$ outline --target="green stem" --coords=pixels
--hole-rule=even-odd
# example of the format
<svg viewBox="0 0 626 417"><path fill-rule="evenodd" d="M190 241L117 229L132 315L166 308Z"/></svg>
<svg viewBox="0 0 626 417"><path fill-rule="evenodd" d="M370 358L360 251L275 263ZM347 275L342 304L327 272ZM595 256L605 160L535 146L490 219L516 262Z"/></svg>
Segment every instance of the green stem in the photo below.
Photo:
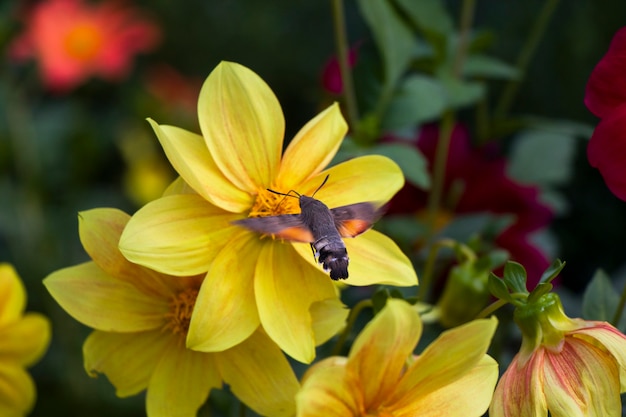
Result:
<svg viewBox="0 0 626 417"><path fill-rule="evenodd" d="M455 120L453 111L446 111L443 115L440 123L439 136L435 153L434 164L433 162L432 184L427 203L427 220L428 224L427 239L430 240L436 232L435 228L437 223L436 221L441 206L445 180L445 173L450 143Z"/></svg>
<svg viewBox="0 0 626 417"><path fill-rule="evenodd" d="M349 63L349 48L342 0L332 0L332 7L337 57L339 65L343 89L343 96L347 114L349 127L354 130L357 126L359 118L353 81Z"/></svg>
<svg viewBox="0 0 626 417"><path fill-rule="evenodd" d="M417 297L419 301L422 301L428 293L434 276L434 266L440 249L446 247L459 250L466 260L472 261L476 259L476 255L470 247L464 244L451 239L441 239L432 245L425 265L420 284ZM459 261L463 261L463 259L459 259Z"/></svg>
<svg viewBox="0 0 626 417"><path fill-rule="evenodd" d="M362 300L355 305L350 311L346 325L337 342L332 351L331 356L336 356L340 354L344 344L354 325L358 316L364 308L368 308L373 306L372 301L368 299Z"/></svg>
<svg viewBox="0 0 626 417"><path fill-rule="evenodd" d="M626 305L626 285L625 285L622 291L621 297L613 318L611 322L616 328L620 323L619 323Z"/></svg>
<svg viewBox="0 0 626 417"><path fill-rule="evenodd" d="M524 46L521 50L516 63L516 67L519 73L519 78L509 81L503 91L495 108L494 115L494 119L501 120L505 118L511 107L517 93L526 73L527 68L547 28L551 18L560 0L549 0L543 3L543 7L535 21Z"/></svg>
<svg viewBox="0 0 626 417"><path fill-rule="evenodd" d="M475 318L476 319L485 318L490 316L493 312L507 304L507 301L500 299L499 299L483 309L480 313L479 312Z"/></svg>
<svg viewBox="0 0 626 417"><path fill-rule="evenodd" d="M457 78L461 77L464 64L467 54L469 43L468 41L472 25L475 8L475 0L464 0L462 6L459 27L459 39L453 66L453 75Z"/></svg>

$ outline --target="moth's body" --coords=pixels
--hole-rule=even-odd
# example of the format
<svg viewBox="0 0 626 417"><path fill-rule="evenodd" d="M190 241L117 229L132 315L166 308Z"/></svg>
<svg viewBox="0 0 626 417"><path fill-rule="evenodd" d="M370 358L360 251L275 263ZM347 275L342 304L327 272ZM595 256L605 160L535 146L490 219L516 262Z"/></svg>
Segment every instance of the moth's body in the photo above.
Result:
<svg viewBox="0 0 626 417"><path fill-rule="evenodd" d="M380 216L380 212L373 203L367 202L353 204L331 209L318 199L304 195L298 195L301 213L249 218L233 222L254 231L291 241L306 242L311 244L318 262L323 265L324 269L330 271L330 277L335 280L348 278L348 269L349 258L342 237L354 237L370 228L373 222Z"/></svg>
<svg viewBox="0 0 626 417"><path fill-rule="evenodd" d="M330 270L330 275L333 280L349 278L347 269L349 261L347 250L335 223L335 219L330 209L322 202L312 197L302 195L298 198L301 210L301 219L311 232L314 240L310 245L314 248L316 257L325 270Z"/></svg>

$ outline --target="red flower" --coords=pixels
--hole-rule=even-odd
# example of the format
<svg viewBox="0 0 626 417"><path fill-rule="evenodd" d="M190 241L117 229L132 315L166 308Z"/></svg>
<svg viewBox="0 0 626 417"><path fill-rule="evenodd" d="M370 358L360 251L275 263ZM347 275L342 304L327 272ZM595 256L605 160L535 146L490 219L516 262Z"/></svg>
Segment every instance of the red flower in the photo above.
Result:
<svg viewBox="0 0 626 417"><path fill-rule="evenodd" d="M506 175L506 160L496 154L495 149L487 147L478 149L472 148L467 131L458 125L453 129L446 168L442 214L441 219L450 219L455 214L465 214L486 212L498 215L512 215L514 219L512 224L505 229L496 237L494 242L498 247L508 250L512 259L524 265L528 272L530 286L536 283L550 263L545 255L529 241L529 234L547 226L552 218L552 210L538 200L539 192L538 188L519 184ZM405 213L418 212L426 207L427 193L410 185L406 185L391 202L388 213ZM414 143L432 164L439 135L438 126L431 125L423 128L419 136Z"/></svg>
<svg viewBox="0 0 626 417"><path fill-rule="evenodd" d="M611 192L619 198L626 201L626 40L626 28L622 28L615 34L608 51L592 71L586 88L585 103L589 110L601 119L590 140L587 151L590 164L599 170Z"/></svg>
<svg viewBox="0 0 626 417"><path fill-rule="evenodd" d="M159 40L160 34L157 26L145 18L140 16L136 9L124 6L116 2L103 2L99 4L86 3L80 0L48 0L36 4L26 15L24 19L25 31L11 45L10 54L13 59L18 60L34 57L39 63L44 83L50 89L59 92L70 90L83 82L91 76L98 76L109 81L118 81L126 77L131 70L132 58L136 53L149 51L155 47Z"/></svg>
<svg viewBox="0 0 626 417"><path fill-rule="evenodd" d="M336 56L331 57L324 66L322 77L323 88L331 94L340 95L343 91L343 84L338 60ZM350 68L353 68L357 62L360 43L349 50L348 55L348 64Z"/></svg>

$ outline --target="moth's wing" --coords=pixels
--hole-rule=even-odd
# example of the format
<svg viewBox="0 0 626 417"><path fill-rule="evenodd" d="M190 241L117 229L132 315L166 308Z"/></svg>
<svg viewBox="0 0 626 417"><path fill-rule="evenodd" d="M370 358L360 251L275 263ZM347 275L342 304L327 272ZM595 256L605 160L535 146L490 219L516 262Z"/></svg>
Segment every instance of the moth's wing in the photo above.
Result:
<svg viewBox="0 0 626 417"><path fill-rule="evenodd" d="M342 237L354 237L364 232L370 228L374 222L380 218L384 209L379 209L376 204L369 202L364 202L338 207L330 210L333 215L336 228Z"/></svg>
<svg viewBox="0 0 626 417"><path fill-rule="evenodd" d="M254 231L267 235L290 241L305 242L309 243L314 241L313 235L306 225L302 222L300 214L285 214L287 215L256 217L248 218L235 221L232 223L240 225Z"/></svg>

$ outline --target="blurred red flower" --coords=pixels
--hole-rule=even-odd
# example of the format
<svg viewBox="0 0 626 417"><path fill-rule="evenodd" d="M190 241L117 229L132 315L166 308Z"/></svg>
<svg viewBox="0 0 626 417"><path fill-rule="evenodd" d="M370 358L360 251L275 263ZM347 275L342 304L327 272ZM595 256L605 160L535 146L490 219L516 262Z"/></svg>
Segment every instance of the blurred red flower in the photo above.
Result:
<svg viewBox="0 0 626 417"><path fill-rule="evenodd" d="M341 76L340 68L337 56L334 56L328 60L324 66L322 73L322 87L328 92L335 95L340 95L343 91L343 82ZM348 51L348 64L350 68L354 68L358 59L358 51L361 43L358 43Z"/></svg>
<svg viewBox="0 0 626 417"><path fill-rule="evenodd" d="M65 92L79 85L91 76L97 76L109 81L120 81L128 75L132 67L132 59L135 54L152 50L160 41L160 32L156 24L140 14L138 10L115 1L107 1L96 4L85 2L81 0L47 0L35 4L32 8L27 10L23 18L24 32L13 41L9 51L10 57L17 61L34 58L38 61L44 84L51 90L58 92Z"/></svg>
<svg viewBox="0 0 626 417"><path fill-rule="evenodd" d="M590 111L601 119L594 132L588 145L587 154L589 163L599 170L611 192L622 200L626 201L626 54L626 27L619 30L615 35L607 52L598 63L592 72L586 87L585 98L585 104Z"/></svg>
<svg viewBox="0 0 626 417"><path fill-rule="evenodd" d="M552 209L539 201L539 191L537 187L519 184L506 175L506 159L500 156L493 147L473 148L468 134L462 126L458 125L453 129L446 167L442 213L438 220L445 220L443 226L455 215L477 213L489 213L497 215L513 215L513 222L495 237L494 244L498 247L508 251L512 259L524 265L528 273L529 288L537 283L544 270L548 267L549 261L544 253L530 242L530 234L548 226L553 216ZM407 183L390 203L388 213L419 213L426 209L427 193ZM422 128L419 136L412 142L424 155L432 166L439 135L438 125L429 125Z"/></svg>

